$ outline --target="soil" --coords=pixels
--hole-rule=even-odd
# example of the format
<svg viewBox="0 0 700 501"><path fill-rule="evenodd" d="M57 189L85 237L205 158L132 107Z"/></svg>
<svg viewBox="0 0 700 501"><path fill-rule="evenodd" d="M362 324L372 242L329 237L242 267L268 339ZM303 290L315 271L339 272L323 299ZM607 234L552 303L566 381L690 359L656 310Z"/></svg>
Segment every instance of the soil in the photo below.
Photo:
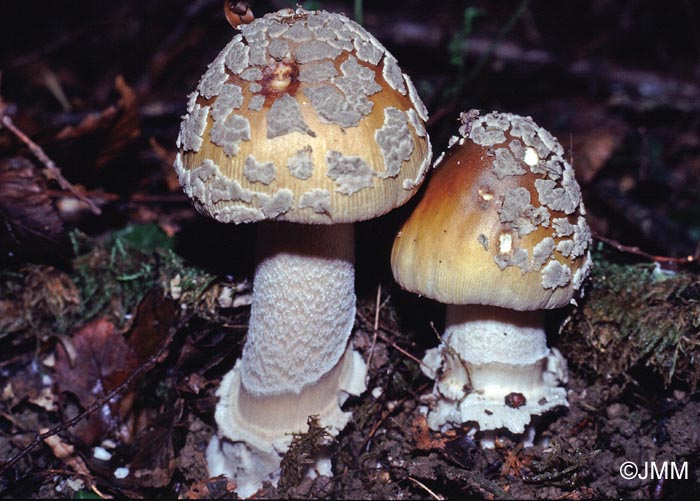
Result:
<svg viewBox="0 0 700 501"><path fill-rule="evenodd" d="M471 423L441 432L428 429L423 412L433 383L418 368L425 350L437 345L444 316L442 305L399 290L387 262L394 236L420 196L382 218L356 225L358 313L352 342L370 363L368 390L343 406L354 414L351 423L329 446L335 476L310 479L298 474L308 451L317 447L313 425L296 452L287 455L280 485L264 487L255 497L322 499L592 499L596 498L693 499L700 495L700 203L700 8L691 2L527 2L420 2L365 1L362 23L394 54L413 79L432 116L427 126L437 155L445 148L460 112L473 108L528 114L560 139L574 165L594 235L594 273L577 305L551 313L548 324L549 345L560 349L569 362L568 408L559 408L534 421L534 439L500 433L491 449L481 447L482 433ZM217 0L97 3L82 0L63 5L12 2L4 7L0 43L0 449L0 494L5 498L147 497L236 498L234 481L209 477L204 454L215 427L213 415L218 384L240 355L248 319L253 267L253 228L220 225L194 212L172 169L179 124L188 93L232 34ZM305 2L305 6L353 14L353 2ZM293 2L260 0L252 5L256 14L293 6Z"/></svg>

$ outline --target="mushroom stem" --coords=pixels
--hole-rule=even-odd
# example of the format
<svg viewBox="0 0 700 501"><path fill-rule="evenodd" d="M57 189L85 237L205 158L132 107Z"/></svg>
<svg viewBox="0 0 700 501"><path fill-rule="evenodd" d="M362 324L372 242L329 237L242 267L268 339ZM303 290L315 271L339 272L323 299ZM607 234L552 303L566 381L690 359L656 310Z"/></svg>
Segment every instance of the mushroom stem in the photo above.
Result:
<svg viewBox="0 0 700 501"><path fill-rule="evenodd" d="M567 405L565 389L558 386L566 377L566 364L558 351L547 348L543 311L517 311L499 307L478 305L447 305L446 330L440 346L427 352L424 361L427 367L426 373L437 381L433 392L438 402L427 418L431 427L438 429L445 423L462 423L468 421L478 421L482 430L505 428L516 433L522 433L533 415L538 415L557 405ZM512 402L508 397L513 394Z"/></svg>
<svg viewBox="0 0 700 501"><path fill-rule="evenodd" d="M327 226L278 223L262 223L258 229L258 263L255 273L249 330L242 357L224 378L217 393L220 399L215 416L219 431L208 448L207 457L211 475L225 474L238 482L238 494L244 497L251 495L267 480L275 484L279 476L279 464L291 441L293 433L306 432L309 415L316 415L328 432L335 435L345 426L351 415L339 409L349 394L360 394L365 388L366 366L360 355L348 345L355 315L354 270L354 228L349 224Z"/></svg>
<svg viewBox="0 0 700 501"><path fill-rule="evenodd" d="M258 228L258 263L255 273L248 337L242 356L242 384L251 395L262 397L300 393L302 389L315 384L337 364L345 350L354 322L355 315L354 270L354 230L351 224L329 225L303 225L284 223L263 223Z"/></svg>

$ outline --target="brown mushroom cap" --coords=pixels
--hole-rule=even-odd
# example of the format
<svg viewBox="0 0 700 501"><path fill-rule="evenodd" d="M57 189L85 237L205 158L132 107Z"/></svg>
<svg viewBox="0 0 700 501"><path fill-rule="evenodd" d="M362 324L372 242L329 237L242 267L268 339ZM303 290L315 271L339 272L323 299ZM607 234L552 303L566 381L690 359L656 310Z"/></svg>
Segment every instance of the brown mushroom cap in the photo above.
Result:
<svg viewBox="0 0 700 501"><path fill-rule="evenodd" d="M590 235L578 185L571 166L563 157L563 149L554 137L527 117L495 112L475 119L464 113L460 139L455 137L430 180L423 197L395 240L391 258L395 278L403 288L449 304L482 304L525 310L557 308L569 302L587 274L590 266L589 247Z"/></svg>
<svg viewBox="0 0 700 501"><path fill-rule="evenodd" d="M269 219L294 222L327 224L358 221L376 217L404 203L412 196L423 179L430 162L430 146L424 123L428 115L409 78L402 73L394 57L367 31L344 16L321 11L312 11L284 9L246 24L209 67L189 101L187 114L183 119L178 140L180 151L174 164L181 183L199 211L223 222L243 223Z"/></svg>

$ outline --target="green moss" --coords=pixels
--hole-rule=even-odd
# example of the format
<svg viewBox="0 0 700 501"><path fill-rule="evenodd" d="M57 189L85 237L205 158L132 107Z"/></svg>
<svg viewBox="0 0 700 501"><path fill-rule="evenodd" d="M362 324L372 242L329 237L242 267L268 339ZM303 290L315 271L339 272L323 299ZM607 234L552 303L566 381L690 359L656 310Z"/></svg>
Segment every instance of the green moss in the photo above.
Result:
<svg viewBox="0 0 700 501"><path fill-rule="evenodd" d="M86 320L100 314L109 314L118 325L122 325L146 292L153 288L159 289L166 295L172 295L177 288L176 299L186 303L194 303L211 283L214 277L203 270L186 265L181 257L173 251L173 241L155 224L129 226L112 234L100 242L89 241L81 234L73 234L72 238L75 254L73 278L83 297L81 317Z"/></svg>
<svg viewBox="0 0 700 501"><path fill-rule="evenodd" d="M631 263L619 262L621 255L600 251L594 255L595 266L586 289L586 296L561 329L561 348L567 358L577 367L601 377L624 380L640 369L645 369L661 377L666 387L676 383L686 384L695 389L700 378L700 275L696 271L685 269L670 271L662 269L657 263Z"/></svg>
<svg viewBox="0 0 700 501"><path fill-rule="evenodd" d="M28 265L17 271L0 273L0 340L18 345L28 340L65 333L73 328L98 316L106 316L118 326L124 326L146 292L155 288L167 296L175 296L183 309L196 310L211 309L212 299L204 295L216 278L202 269L186 264L182 258L174 252L172 240L156 225L133 225L95 241L76 231L71 236L75 256L71 270L65 272L46 265Z"/></svg>

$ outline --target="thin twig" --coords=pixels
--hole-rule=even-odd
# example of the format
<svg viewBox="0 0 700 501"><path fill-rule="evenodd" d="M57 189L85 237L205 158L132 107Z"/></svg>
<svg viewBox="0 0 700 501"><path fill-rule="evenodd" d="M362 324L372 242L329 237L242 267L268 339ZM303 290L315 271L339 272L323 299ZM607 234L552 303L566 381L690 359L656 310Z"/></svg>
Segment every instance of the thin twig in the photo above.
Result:
<svg viewBox="0 0 700 501"><path fill-rule="evenodd" d="M361 0L354 0L354 17L356 22L361 25L363 24L363 1Z"/></svg>
<svg viewBox="0 0 700 501"><path fill-rule="evenodd" d="M397 402L395 406L391 409L387 408L384 409L379 418L374 424L367 435L359 450L369 451L369 444L371 440L376 433L379 428L389 416L402 406L408 399L411 395L407 395Z"/></svg>
<svg viewBox="0 0 700 501"><path fill-rule="evenodd" d="M65 179L54 162L44 151L39 145L34 142L15 125L9 115L4 113L4 108L0 108L0 123L11 132L28 147L32 153L47 169L51 177L57 181L61 188L69 191L77 198L86 203L94 214L100 215L101 211L95 203L84 195L74 186Z"/></svg>
<svg viewBox="0 0 700 501"><path fill-rule="evenodd" d="M379 316L382 305L380 304L381 296L381 284L378 284L377 289L376 301L375 306L375 316L373 330L373 337L371 345L367 362L367 368L371 367L371 363L373 356L374 349L376 344L378 327L379 321Z"/></svg>
<svg viewBox="0 0 700 501"><path fill-rule="evenodd" d="M437 494L430 489L424 484L416 479L410 476L408 476L409 481L410 480L420 487L433 497L435 499L441 501L445 499L443 496Z"/></svg>
<svg viewBox="0 0 700 501"><path fill-rule="evenodd" d="M390 346L417 363L421 365L424 365L422 361L415 356L408 352L386 337L381 331L385 330L390 333L395 334L395 333L388 329L383 328L378 326L377 331L377 336ZM362 313L358 311L357 314L363 322L364 322L368 325L373 325Z"/></svg>
<svg viewBox="0 0 700 501"><path fill-rule="evenodd" d="M98 489L96 485L92 484L91 483L90 488L96 495L102 499L112 499L112 496L107 495L103 493Z"/></svg>
<svg viewBox="0 0 700 501"><path fill-rule="evenodd" d="M664 264L680 264L685 265L698 263L700 260L700 249L697 251L695 256L689 255L685 257L678 258L666 256L659 256L648 253L635 246L628 246L614 240L599 235L595 235L595 239L599 240L613 247L619 251L641 256L656 262Z"/></svg>

